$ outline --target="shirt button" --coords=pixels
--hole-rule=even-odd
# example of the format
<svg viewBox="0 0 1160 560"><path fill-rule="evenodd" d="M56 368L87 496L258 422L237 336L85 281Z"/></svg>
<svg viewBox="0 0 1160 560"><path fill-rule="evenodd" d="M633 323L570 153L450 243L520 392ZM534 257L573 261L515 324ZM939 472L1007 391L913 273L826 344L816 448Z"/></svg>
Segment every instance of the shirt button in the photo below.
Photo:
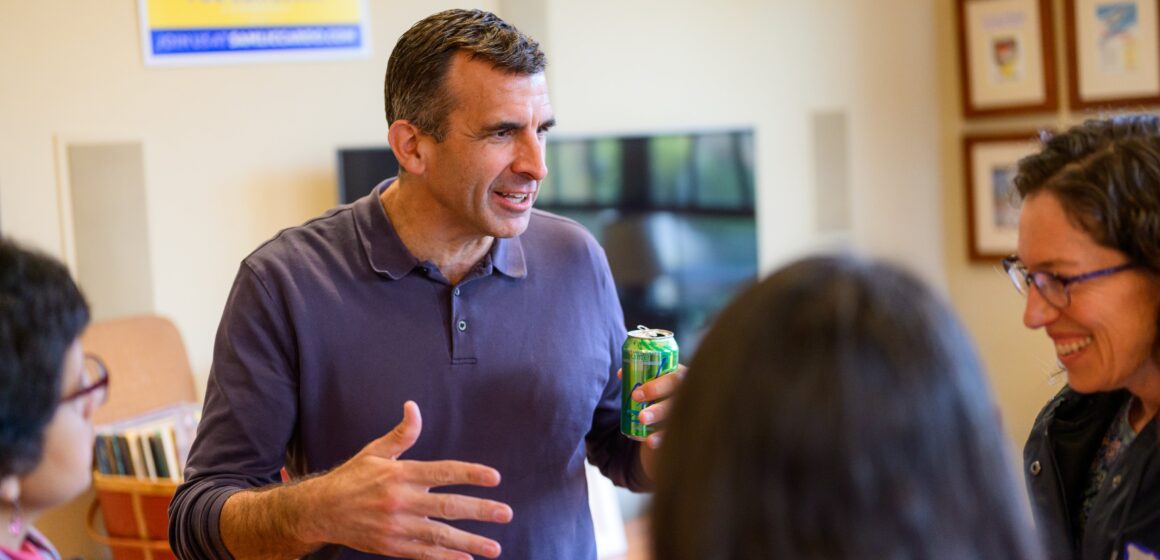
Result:
<svg viewBox="0 0 1160 560"><path fill-rule="evenodd" d="M1118 488L1122 481L1122 475L1117 475L1113 477L1112 481L1112 485L1113 489Z"/></svg>
<svg viewBox="0 0 1160 560"><path fill-rule="evenodd" d="M467 328L467 322L464 320L459 320L457 324L457 326L458 330L462 332L466 330Z"/></svg>
<svg viewBox="0 0 1160 560"><path fill-rule="evenodd" d="M1041 463L1037 460L1031 463L1030 468L1030 473L1034 476L1038 476L1041 471Z"/></svg>
<svg viewBox="0 0 1160 560"><path fill-rule="evenodd" d="M459 296L460 294L460 289L459 287L455 287L453 290L453 295L455 296Z"/></svg>

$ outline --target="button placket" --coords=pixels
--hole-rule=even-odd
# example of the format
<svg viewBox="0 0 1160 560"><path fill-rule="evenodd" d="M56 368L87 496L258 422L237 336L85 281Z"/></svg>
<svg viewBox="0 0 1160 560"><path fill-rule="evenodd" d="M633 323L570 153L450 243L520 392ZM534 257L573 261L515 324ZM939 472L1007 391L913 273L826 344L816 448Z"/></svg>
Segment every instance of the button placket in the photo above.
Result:
<svg viewBox="0 0 1160 560"><path fill-rule="evenodd" d="M453 317L456 317L455 328L461 333L467 332L468 324L463 316L461 295L461 290L459 286L454 286L452 290L452 303Z"/></svg>
<svg viewBox="0 0 1160 560"><path fill-rule="evenodd" d="M452 360L452 364L471 364L475 363L474 337L469 329L472 317L464 290L459 286L452 286L448 295L450 311L450 318Z"/></svg>

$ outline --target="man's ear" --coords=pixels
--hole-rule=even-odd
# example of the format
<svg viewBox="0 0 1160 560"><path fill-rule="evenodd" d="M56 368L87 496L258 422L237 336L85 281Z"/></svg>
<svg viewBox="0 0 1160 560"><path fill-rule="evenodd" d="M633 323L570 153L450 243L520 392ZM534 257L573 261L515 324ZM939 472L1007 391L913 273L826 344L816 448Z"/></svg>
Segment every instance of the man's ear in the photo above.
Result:
<svg viewBox="0 0 1160 560"><path fill-rule="evenodd" d="M415 125L404 119L395 120L390 126L388 133L388 141L401 169L412 175L420 175L424 172L427 163L425 151L422 146L431 138L422 133Z"/></svg>

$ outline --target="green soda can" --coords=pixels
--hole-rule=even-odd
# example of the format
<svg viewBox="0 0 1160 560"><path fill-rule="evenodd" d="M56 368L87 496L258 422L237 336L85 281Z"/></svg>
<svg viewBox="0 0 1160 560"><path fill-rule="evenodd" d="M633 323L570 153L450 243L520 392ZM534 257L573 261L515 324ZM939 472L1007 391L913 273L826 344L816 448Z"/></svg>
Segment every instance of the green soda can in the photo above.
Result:
<svg viewBox="0 0 1160 560"><path fill-rule="evenodd" d="M657 377L676 371L679 361L678 346L671 331L649 328L638 325L637 329L627 333L627 338L622 348L622 375L621 430L624 435L635 440L644 440L651 432L650 428L639 421L639 413L651 403L640 403L633 400L631 396L636 388Z"/></svg>

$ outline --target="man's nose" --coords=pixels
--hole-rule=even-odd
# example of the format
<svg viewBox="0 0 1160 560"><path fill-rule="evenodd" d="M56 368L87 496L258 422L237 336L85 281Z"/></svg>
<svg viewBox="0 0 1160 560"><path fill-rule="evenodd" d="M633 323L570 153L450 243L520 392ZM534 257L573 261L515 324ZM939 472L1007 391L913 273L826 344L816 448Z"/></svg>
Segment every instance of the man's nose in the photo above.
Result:
<svg viewBox="0 0 1160 560"><path fill-rule="evenodd" d="M518 148L518 152L512 166L513 171L536 181L542 181L548 173L545 157L545 140L539 135L534 132L530 132L521 136Z"/></svg>

